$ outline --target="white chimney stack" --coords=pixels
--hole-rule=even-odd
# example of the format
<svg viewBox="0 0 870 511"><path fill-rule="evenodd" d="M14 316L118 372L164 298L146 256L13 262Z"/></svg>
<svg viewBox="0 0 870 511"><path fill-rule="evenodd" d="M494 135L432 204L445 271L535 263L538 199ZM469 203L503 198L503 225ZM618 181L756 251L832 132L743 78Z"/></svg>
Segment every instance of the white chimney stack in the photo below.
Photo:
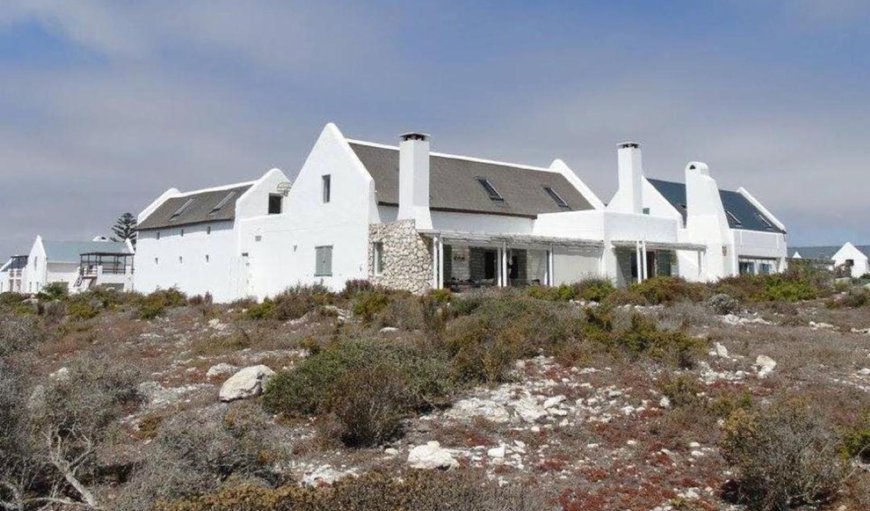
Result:
<svg viewBox="0 0 870 511"><path fill-rule="evenodd" d="M643 213L642 190L643 170L642 166L641 151L639 144L634 142L625 142L618 145L618 180L619 192L622 198L622 207L624 212L639 214Z"/></svg>
<svg viewBox="0 0 870 511"><path fill-rule="evenodd" d="M402 220L414 219L417 229L431 229L432 225L429 207L430 170L429 135L413 132L400 135L399 164L399 207L397 219Z"/></svg>

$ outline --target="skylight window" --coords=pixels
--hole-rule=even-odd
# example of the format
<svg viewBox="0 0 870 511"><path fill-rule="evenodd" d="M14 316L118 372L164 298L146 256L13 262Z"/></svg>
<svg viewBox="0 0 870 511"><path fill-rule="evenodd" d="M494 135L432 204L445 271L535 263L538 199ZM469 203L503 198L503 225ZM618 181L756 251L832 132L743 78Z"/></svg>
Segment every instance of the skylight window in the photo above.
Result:
<svg viewBox="0 0 870 511"><path fill-rule="evenodd" d="M567 202L552 188L549 186L543 186L543 188L546 192L554 201L560 208L568 208L569 206Z"/></svg>
<svg viewBox="0 0 870 511"><path fill-rule="evenodd" d="M233 199L236 195L236 191L231 191L211 210L209 214L213 215L217 213Z"/></svg>
<svg viewBox="0 0 870 511"><path fill-rule="evenodd" d="M742 225L742 222L731 212L727 210L726 211L726 215L727 214L729 219L736 225L738 226Z"/></svg>
<svg viewBox="0 0 870 511"><path fill-rule="evenodd" d="M481 177L476 177L477 180L485 190L491 200L498 201L504 201L504 199L501 195L487 178Z"/></svg>
<svg viewBox="0 0 870 511"><path fill-rule="evenodd" d="M179 208L174 212L170 218L170 220L173 220L184 213L190 206L194 201L194 199L190 198Z"/></svg>
<svg viewBox="0 0 870 511"><path fill-rule="evenodd" d="M774 226L761 214L760 213L756 213L757 216L761 222L765 224L767 230L774 230Z"/></svg>

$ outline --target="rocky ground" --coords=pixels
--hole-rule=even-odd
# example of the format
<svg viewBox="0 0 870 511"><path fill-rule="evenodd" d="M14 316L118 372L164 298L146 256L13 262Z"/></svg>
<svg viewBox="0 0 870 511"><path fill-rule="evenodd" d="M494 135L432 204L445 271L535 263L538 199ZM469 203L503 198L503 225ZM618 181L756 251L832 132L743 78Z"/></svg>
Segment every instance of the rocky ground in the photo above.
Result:
<svg viewBox="0 0 870 511"><path fill-rule="evenodd" d="M593 357L577 365L563 365L557 360L542 356L516 362L511 382L491 387L480 386L464 393L448 407L408 420L403 437L385 446L371 449L350 449L319 441L314 420L278 421L289 457L281 462L283 471L301 484L322 485L372 470L439 469L480 471L500 485L525 485L547 495L554 505L567 509L733 509L722 497L730 475L717 447L717 422L695 417L663 393L663 384L680 376L688 377L709 398L746 393L759 400L785 389L802 392L837 406L844 402L866 407L870 401L870 315L865 310L830 310L817 303L806 303L786 312L741 313L717 316L699 306L639 307L640 312L657 318L661 325L687 325L691 334L709 339L711 351L691 369L678 370L642 360ZM355 321L346 311L280 323L256 324L239 318L239 310L223 307L198 308L184 306L150 322L104 313L87 326L72 327L58 341L40 347L35 367L46 376L62 378L69 359L88 352L134 362L144 377L139 387L147 402L123 420L124 434L100 455L113 461L134 460L148 451L153 425L181 411L233 406L239 400L254 400L273 371L290 368L306 356L303 340L329 337L338 323ZM378 329L372 335L399 337L417 334L394 329Z"/></svg>

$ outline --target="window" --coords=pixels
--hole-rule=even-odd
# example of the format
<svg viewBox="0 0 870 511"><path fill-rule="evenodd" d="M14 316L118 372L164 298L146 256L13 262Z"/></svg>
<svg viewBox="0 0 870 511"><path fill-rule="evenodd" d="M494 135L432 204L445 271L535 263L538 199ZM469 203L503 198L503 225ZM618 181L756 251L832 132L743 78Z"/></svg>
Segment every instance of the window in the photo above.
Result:
<svg viewBox="0 0 870 511"><path fill-rule="evenodd" d="M192 198L187 200L184 204L173 213L170 218L170 221L175 219L185 212L192 204L195 200Z"/></svg>
<svg viewBox="0 0 870 511"><path fill-rule="evenodd" d="M155 257L154 260L154 264L157 265L159 264L159 258Z"/></svg>
<svg viewBox="0 0 870 511"><path fill-rule="evenodd" d="M373 245L373 269L374 275L381 275L383 271L383 242L374 242Z"/></svg>
<svg viewBox="0 0 870 511"><path fill-rule="evenodd" d="M206 234L209 235L211 234L211 226L207 226L206 230Z"/></svg>
<svg viewBox="0 0 870 511"><path fill-rule="evenodd" d="M160 240L161 235L161 231L157 231L156 234L156 239L159 240Z"/></svg>
<svg viewBox="0 0 870 511"><path fill-rule="evenodd" d="M552 188L548 186L542 186L546 192L554 201L560 208L568 208L569 206L567 202Z"/></svg>
<svg viewBox="0 0 870 511"><path fill-rule="evenodd" d="M753 262L749 261L739 261L739 273L742 275L751 275L755 273L755 266Z"/></svg>
<svg viewBox="0 0 870 511"><path fill-rule="evenodd" d="M207 253L205 256L205 262L208 263L210 262L210 257Z"/></svg>
<svg viewBox="0 0 870 511"><path fill-rule="evenodd" d="M224 197L221 200L209 213L211 215L215 215L235 197L237 192L235 191L231 191Z"/></svg>
<svg viewBox="0 0 870 511"><path fill-rule="evenodd" d="M322 203L329 203L331 199L331 175L322 175Z"/></svg>
<svg viewBox="0 0 870 511"><path fill-rule="evenodd" d="M845 264L846 267L850 268L854 266L854 259L846 259L844 264Z"/></svg>
<svg viewBox="0 0 870 511"><path fill-rule="evenodd" d="M332 246L320 246L315 248L316 258L315 276L332 276Z"/></svg>
<svg viewBox="0 0 870 511"><path fill-rule="evenodd" d="M180 264L184 263L183 262L183 256L179 256L178 259Z"/></svg>
<svg viewBox="0 0 870 511"><path fill-rule="evenodd" d="M279 194L270 194L268 200L268 215L281 214L282 212L282 202L283 196Z"/></svg>
<svg viewBox="0 0 870 511"><path fill-rule="evenodd" d="M765 224L765 228L769 230L773 230L774 226L761 214L760 213L756 213L757 216L760 221L764 224Z"/></svg>
<svg viewBox="0 0 870 511"><path fill-rule="evenodd" d="M505 201L501 195L495 188L489 180L483 177L476 177L477 180L485 190L491 200L498 201Z"/></svg>
<svg viewBox="0 0 870 511"><path fill-rule="evenodd" d="M182 229L184 228L180 229L180 236L183 237L185 233L184 229Z"/></svg>
<svg viewBox="0 0 870 511"><path fill-rule="evenodd" d="M737 226L741 226L742 222L731 212L727 210L726 209L726 213L730 221L734 223Z"/></svg>
<svg viewBox="0 0 870 511"><path fill-rule="evenodd" d="M759 264L759 274L764 275L768 275L773 273L773 265L767 262L763 262Z"/></svg>
<svg viewBox="0 0 870 511"><path fill-rule="evenodd" d="M646 207L642 209L642 213L645 215L650 215L650 208L648 207Z"/></svg>

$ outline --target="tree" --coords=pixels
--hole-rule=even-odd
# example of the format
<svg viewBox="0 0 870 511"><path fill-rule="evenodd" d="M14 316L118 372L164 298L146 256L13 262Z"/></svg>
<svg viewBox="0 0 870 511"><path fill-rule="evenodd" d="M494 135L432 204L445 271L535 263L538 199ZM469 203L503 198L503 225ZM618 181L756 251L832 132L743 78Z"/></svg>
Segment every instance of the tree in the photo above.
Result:
<svg viewBox="0 0 870 511"><path fill-rule="evenodd" d="M114 235L111 239L114 241L124 241L129 239L135 247L136 241L136 235L137 219L131 213L126 212L117 219L112 229Z"/></svg>

